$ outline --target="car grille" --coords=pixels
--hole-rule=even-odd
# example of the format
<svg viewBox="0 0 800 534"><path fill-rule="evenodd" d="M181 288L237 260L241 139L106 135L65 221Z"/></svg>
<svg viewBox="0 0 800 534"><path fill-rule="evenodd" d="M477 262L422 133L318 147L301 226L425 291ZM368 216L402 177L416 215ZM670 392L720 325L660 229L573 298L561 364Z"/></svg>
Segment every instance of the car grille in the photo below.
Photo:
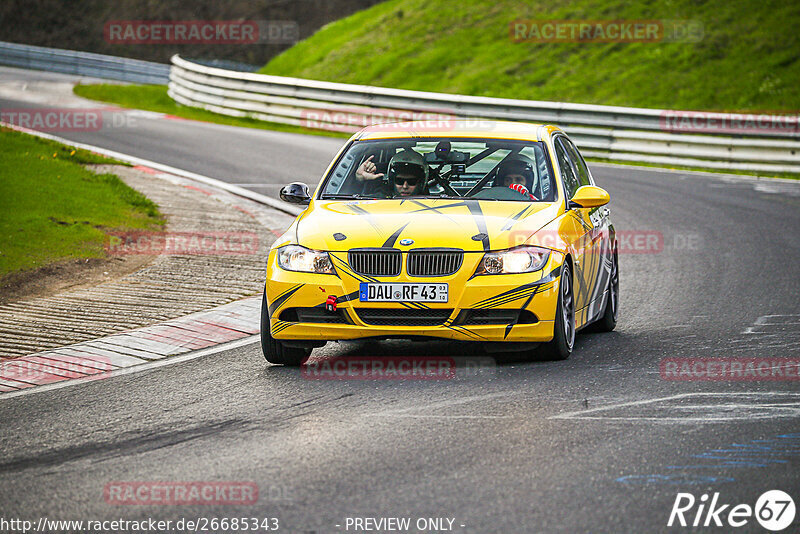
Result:
<svg viewBox="0 0 800 534"><path fill-rule="evenodd" d="M359 274L373 276L396 276L400 274L401 269L402 255L400 250L394 249L363 249L361 250L351 250L348 254L348 262L353 271Z"/></svg>
<svg viewBox="0 0 800 534"><path fill-rule="evenodd" d="M412 309L356 308L354 310L364 323L372 325L389 326L436 326L444 324L453 311L452 309Z"/></svg>
<svg viewBox="0 0 800 534"><path fill-rule="evenodd" d="M446 276L456 273L460 268L463 262L463 251L451 249L417 249L408 252L407 271L410 276Z"/></svg>

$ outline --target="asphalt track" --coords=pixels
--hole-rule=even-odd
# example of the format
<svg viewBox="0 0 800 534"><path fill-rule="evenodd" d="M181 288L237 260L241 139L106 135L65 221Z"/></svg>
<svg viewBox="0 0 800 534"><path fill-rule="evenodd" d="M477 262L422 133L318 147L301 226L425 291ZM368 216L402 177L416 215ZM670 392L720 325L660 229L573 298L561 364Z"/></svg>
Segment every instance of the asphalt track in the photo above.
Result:
<svg viewBox="0 0 800 534"><path fill-rule="evenodd" d="M347 517L452 517L454 532L652 532L689 530L666 525L678 492L719 494L719 503L753 505L766 490L782 489L800 505L800 390L797 380L704 382L666 380L659 371L663 358L800 357L800 182L762 181L593 165L596 182L610 191L612 219L619 231L661 236L662 247L620 254L621 316L615 333L579 335L574 355L565 362L499 363L476 374L458 373L455 380L365 381L309 380L298 370L266 365L256 343L158 369L0 401L0 516L7 519L172 519L206 517L277 517L284 532L346 532ZM132 127L60 135L240 184L270 195L290 179L314 183L342 141L141 116ZM251 506L115 506L104 501L103 488L113 481L252 481L260 487L259 501ZM347 355L484 355L477 347L443 342L417 343L396 342L331 344L314 354L319 358ZM4 69L0 81L51 76ZM766 532L752 517L745 527L715 531ZM32 107L3 97L0 107Z"/></svg>

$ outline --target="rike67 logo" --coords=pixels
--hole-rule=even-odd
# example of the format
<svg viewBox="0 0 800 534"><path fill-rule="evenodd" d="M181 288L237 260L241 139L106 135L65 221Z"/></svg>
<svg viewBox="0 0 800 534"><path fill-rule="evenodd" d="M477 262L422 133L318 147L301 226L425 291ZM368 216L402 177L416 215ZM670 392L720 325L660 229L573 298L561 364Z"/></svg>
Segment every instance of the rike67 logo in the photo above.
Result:
<svg viewBox="0 0 800 534"><path fill-rule="evenodd" d="M796 511L794 502L791 496L780 490L770 490L761 495L753 506L743 503L734 505L720 502L720 495L717 491L709 498L709 494L703 494L698 500L692 493L678 493L673 505L667 524L668 527L677 526L705 527L714 526L719 527L726 526L736 528L748 525L754 517L763 528L775 532L783 530L790 526L794 520Z"/></svg>

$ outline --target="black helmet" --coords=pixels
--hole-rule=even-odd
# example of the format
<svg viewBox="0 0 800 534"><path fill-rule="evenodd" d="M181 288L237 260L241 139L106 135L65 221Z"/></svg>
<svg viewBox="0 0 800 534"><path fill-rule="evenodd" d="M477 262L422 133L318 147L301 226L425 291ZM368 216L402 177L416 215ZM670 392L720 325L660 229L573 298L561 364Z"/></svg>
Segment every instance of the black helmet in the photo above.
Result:
<svg viewBox="0 0 800 534"><path fill-rule="evenodd" d="M529 191L532 187L536 175L534 171L533 162L527 157L520 155L515 155L501 162L498 166L495 181L495 186L502 186L504 176L511 174L518 174L524 177L526 182L525 184Z"/></svg>

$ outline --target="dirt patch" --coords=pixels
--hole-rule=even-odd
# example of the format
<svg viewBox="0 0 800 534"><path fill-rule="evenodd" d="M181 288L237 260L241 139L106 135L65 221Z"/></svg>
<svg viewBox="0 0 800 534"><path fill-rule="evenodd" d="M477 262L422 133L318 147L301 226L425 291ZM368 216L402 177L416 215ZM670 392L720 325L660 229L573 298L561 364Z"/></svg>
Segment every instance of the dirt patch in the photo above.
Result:
<svg viewBox="0 0 800 534"><path fill-rule="evenodd" d="M10 274L0 280L0 304L5 304L30 298L50 296L65 290L93 286L118 279L145 267L157 257L153 255L128 255L103 259L95 258L66 260L30 271Z"/></svg>

